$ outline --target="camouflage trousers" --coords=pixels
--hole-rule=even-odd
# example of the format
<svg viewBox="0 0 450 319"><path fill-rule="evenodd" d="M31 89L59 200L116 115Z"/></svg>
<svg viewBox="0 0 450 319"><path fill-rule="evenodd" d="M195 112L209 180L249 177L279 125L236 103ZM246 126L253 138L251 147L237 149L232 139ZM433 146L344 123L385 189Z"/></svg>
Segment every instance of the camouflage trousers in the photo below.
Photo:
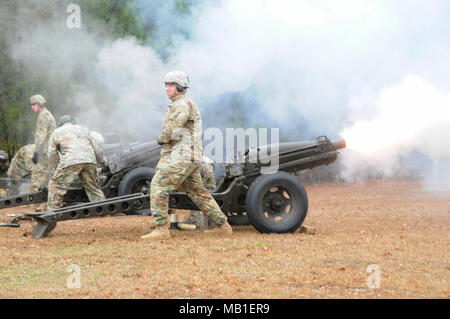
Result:
<svg viewBox="0 0 450 319"><path fill-rule="evenodd" d="M100 187L98 175L95 164L75 164L55 171L49 183L48 204L47 202L48 210L54 210L63 206L63 202L64 196L67 192L71 184L79 177L90 202L94 202L104 200L105 196Z"/></svg>
<svg viewBox="0 0 450 319"><path fill-rule="evenodd" d="M152 216L159 227L168 223L168 214L169 194L176 191L185 192L200 209L204 213L208 216L209 223L219 225L228 220L212 196L205 187L203 183L199 168L200 163L191 162L176 158L163 156L157 166L157 171L152 180L151 185L151 195L150 199Z"/></svg>
<svg viewBox="0 0 450 319"><path fill-rule="evenodd" d="M47 188L48 182L49 182L48 165L48 160L46 155L41 155L39 158L38 163L34 165L31 175L31 181L29 189L29 192L32 192L37 191L42 188Z"/></svg>

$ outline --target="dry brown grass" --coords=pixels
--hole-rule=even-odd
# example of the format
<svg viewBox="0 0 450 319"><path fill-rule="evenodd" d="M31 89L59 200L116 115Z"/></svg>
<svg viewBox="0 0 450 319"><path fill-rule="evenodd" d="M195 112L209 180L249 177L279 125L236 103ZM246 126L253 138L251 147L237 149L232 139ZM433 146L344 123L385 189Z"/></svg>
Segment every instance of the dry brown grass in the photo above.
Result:
<svg viewBox="0 0 450 319"><path fill-rule="evenodd" d="M420 192L420 185L414 181L378 181L362 184L327 184L307 187L310 203L310 209L305 224L316 227L316 234L260 234L251 226L234 226L234 235L219 237L198 232L178 231L171 241L143 242L139 237L149 231L151 217L119 217L61 222L46 239L34 240L31 234L32 225L24 222L21 228L0 228L0 297L5 298L287 298L450 298L450 293L448 276L450 272L449 255L450 198L430 196ZM65 284L68 277L67 266L77 264L81 270L81 289L68 289ZM381 268L381 288L369 289L367 285L367 266L375 263ZM0 222L9 221L7 214L31 211L27 208L0 210Z"/></svg>

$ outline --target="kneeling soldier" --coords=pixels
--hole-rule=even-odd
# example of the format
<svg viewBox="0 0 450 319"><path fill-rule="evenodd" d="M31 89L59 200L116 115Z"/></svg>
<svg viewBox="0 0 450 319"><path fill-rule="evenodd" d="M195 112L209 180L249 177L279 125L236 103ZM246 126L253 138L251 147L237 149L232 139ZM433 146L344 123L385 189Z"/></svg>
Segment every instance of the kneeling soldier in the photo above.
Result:
<svg viewBox="0 0 450 319"><path fill-rule="evenodd" d="M23 179L31 177L32 170L35 164L33 163L32 159L34 155L35 148L35 144L27 144L19 149L13 158L10 165L7 173L7 177L12 178Z"/></svg>

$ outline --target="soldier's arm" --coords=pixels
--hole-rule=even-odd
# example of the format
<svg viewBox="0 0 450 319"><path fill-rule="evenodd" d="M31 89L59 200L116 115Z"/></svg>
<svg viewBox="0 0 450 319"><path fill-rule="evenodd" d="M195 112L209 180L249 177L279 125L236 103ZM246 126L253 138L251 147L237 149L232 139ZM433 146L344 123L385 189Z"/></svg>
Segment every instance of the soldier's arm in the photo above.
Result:
<svg viewBox="0 0 450 319"><path fill-rule="evenodd" d="M57 141L55 141L54 134L52 134L49 140L47 154L48 152L48 171L50 177L56 168L59 162L59 156L57 152Z"/></svg>
<svg viewBox="0 0 450 319"><path fill-rule="evenodd" d="M94 155L95 153L97 163L101 164L105 164L106 159L104 155L103 150L99 145L96 140L92 137L90 133L88 133L88 138L94 150Z"/></svg>
<svg viewBox="0 0 450 319"><path fill-rule="evenodd" d="M35 150L38 154L42 154L46 151L45 146L45 139L47 135L47 127L46 123L45 118L41 117L38 117L35 133Z"/></svg>
<svg viewBox="0 0 450 319"><path fill-rule="evenodd" d="M177 127L183 126L187 121L189 117L190 113L190 106L186 103L180 103L172 106L174 108L168 118L164 124L163 131L160 136L159 139L161 142L166 143L170 142L172 135L173 130Z"/></svg>

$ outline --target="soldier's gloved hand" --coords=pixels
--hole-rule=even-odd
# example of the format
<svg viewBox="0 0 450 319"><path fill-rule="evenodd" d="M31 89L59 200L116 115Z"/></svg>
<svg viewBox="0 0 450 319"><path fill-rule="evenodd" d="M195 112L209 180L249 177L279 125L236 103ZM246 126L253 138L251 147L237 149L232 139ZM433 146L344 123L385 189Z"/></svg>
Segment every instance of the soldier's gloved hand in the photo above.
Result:
<svg viewBox="0 0 450 319"><path fill-rule="evenodd" d="M39 163L38 162L38 154L39 153L35 152L32 158L32 162L35 164Z"/></svg>

